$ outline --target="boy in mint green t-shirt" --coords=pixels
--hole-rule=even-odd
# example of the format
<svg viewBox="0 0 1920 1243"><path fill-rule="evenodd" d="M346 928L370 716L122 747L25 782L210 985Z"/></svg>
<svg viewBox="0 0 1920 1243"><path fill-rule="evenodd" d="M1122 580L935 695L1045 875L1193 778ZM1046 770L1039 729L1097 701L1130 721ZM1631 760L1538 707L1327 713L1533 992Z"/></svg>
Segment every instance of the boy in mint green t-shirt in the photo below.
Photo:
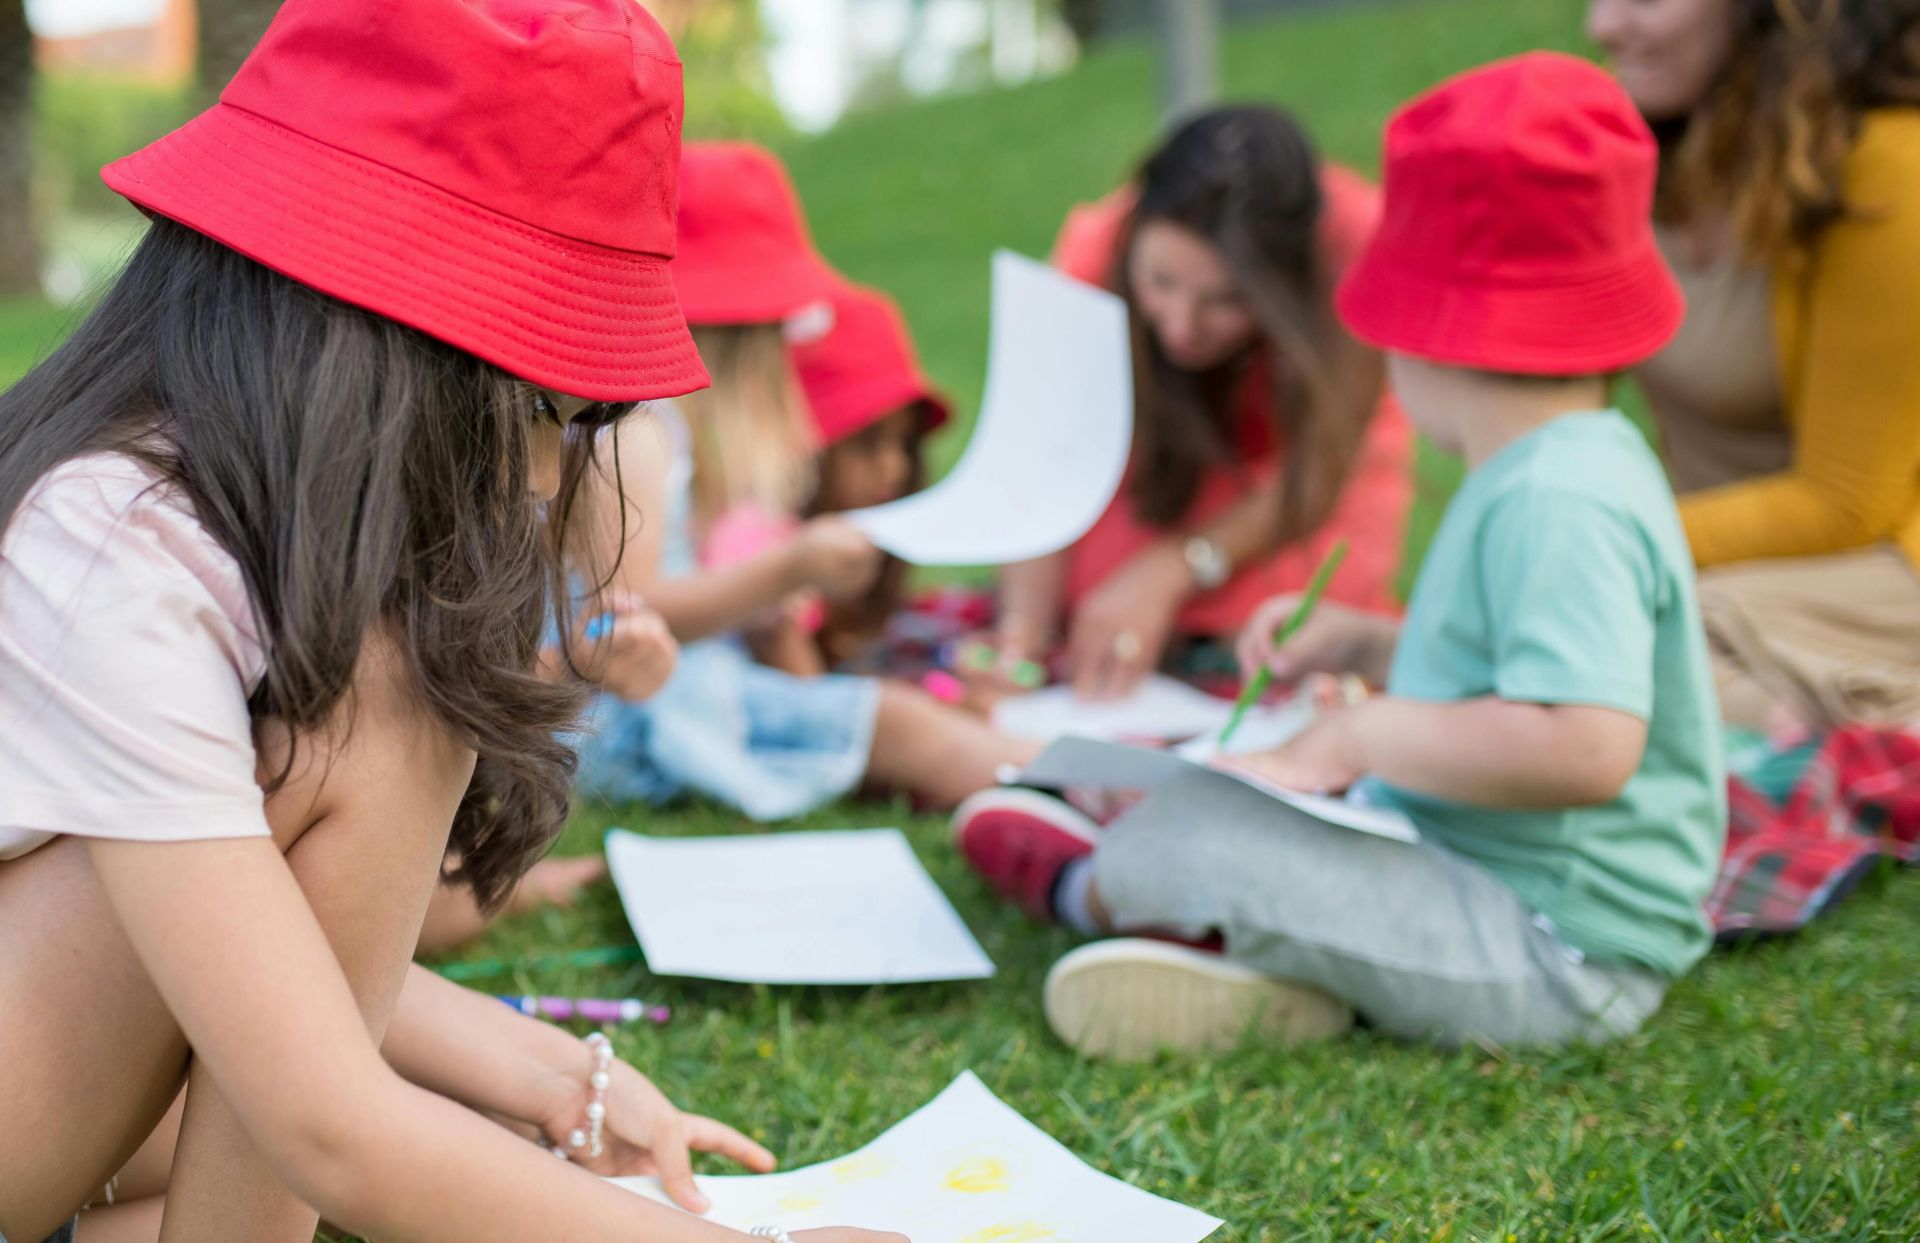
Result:
<svg viewBox="0 0 1920 1243"><path fill-rule="evenodd" d="M1422 833L1415 845L1366 836L1205 776L1172 781L1103 832L1037 795L983 796L956 817L960 849L991 883L1035 912L1095 932L1178 929L1220 934L1224 954L1155 940L1106 940L1066 955L1048 976L1047 1014L1062 1038L1088 1052L1136 1056L1160 1047L1222 1047L1254 1030L1295 1037L1339 1030L1349 1004L1381 1029L1410 1037L1528 1043L1610 1038L1635 1030L1710 943L1702 910L1723 846L1725 811L1718 715L1686 541L1662 467L1637 430L1608 403L1608 377L1656 353L1677 329L1684 308L1649 227L1657 150L1646 127L1611 77L1578 59L1541 52L1465 74L1405 107L1388 128L1383 226L1338 291L1340 316L1357 336L1387 352L1391 383L1416 426L1470 466L1425 562L1404 623L1327 605L1278 651L1272 636L1299 601L1274 600L1250 626L1242 654L1288 680L1359 671L1387 694L1326 714L1286 747L1240 761L1276 785L1356 795L1403 809Z"/></svg>

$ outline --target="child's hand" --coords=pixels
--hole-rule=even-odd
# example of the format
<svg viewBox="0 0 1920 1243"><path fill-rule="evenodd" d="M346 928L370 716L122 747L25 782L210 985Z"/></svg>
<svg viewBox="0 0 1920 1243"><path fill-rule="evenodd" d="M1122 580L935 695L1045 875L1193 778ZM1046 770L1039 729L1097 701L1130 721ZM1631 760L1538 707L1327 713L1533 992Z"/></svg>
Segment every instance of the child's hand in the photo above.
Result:
<svg viewBox="0 0 1920 1243"><path fill-rule="evenodd" d="M1237 648L1243 676L1250 679L1265 667L1282 683L1290 683L1314 672L1335 673L1355 672L1376 681L1384 680L1382 653L1390 653L1395 625L1387 619L1342 605L1322 602L1298 633L1281 648L1275 648L1274 637L1298 607L1302 596L1293 594L1272 598L1262 605L1242 633Z"/></svg>
<svg viewBox="0 0 1920 1243"><path fill-rule="evenodd" d="M843 518L830 515L812 519L800 531L791 545L795 559L795 587L813 587L829 598L838 599L857 597L871 587L883 567L884 555L859 529Z"/></svg>
<svg viewBox="0 0 1920 1243"><path fill-rule="evenodd" d="M574 663L583 675L625 701L644 701L659 692L677 667L679 647L663 619L636 597L625 593L610 593L600 598L601 611L577 626L573 647Z"/></svg>
<svg viewBox="0 0 1920 1243"><path fill-rule="evenodd" d="M1222 758L1216 762L1222 767L1236 768L1280 788L1319 794L1342 794L1366 774L1365 760L1355 730L1362 717L1360 710L1335 709L1314 723L1288 743L1271 751Z"/></svg>
<svg viewBox="0 0 1920 1243"><path fill-rule="evenodd" d="M711 1118L685 1113L676 1108L654 1084L626 1062L616 1059L609 1067L611 1082L607 1091L603 1154L596 1160L579 1151L572 1155L589 1172L608 1177L655 1176L673 1202L692 1212L703 1213L711 1206L694 1182L690 1153L705 1152L721 1155L756 1173L767 1173L777 1165L772 1153L732 1128ZM542 1128L548 1136L560 1137L581 1126L589 1098L574 1102L568 1115Z"/></svg>

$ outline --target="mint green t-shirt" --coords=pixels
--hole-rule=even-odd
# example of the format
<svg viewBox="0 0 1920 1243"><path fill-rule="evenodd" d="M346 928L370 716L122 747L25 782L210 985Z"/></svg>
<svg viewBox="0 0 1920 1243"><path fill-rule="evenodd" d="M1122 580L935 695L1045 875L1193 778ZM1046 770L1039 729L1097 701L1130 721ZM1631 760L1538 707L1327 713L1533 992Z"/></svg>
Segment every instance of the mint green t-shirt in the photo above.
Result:
<svg viewBox="0 0 1920 1243"><path fill-rule="evenodd" d="M1620 795L1605 805L1546 811L1499 810L1449 802L1374 783L1377 793L1409 814L1430 838L1475 860L1512 888L1570 944L1596 962L1634 963L1677 976L1704 955L1711 937L1701 910L1721 855L1726 817L1723 762L1717 703L1695 595L1693 564L1667 480L1645 440L1618 411L1562 415L1507 446L1469 476L1448 511L1420 575L1397 648L1388 692L1411 699L1446 702L1497 696L1518 703L1599 705L1632 714L1649 724L1645 757Z"/></svg>

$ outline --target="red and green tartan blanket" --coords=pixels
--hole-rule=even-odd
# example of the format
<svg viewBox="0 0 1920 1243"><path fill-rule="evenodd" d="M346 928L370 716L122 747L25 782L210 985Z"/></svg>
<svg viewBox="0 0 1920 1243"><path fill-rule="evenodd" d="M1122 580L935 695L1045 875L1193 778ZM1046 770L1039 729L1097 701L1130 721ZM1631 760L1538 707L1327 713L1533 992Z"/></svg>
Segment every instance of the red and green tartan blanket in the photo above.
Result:
<svg viewBox="0 0 1920 1243"><path fill-rule="evenodd" d="M1843 898L1876 868L1920 860L1920 733L1854 726L1835 730L1802 750L1805 756L1775 755L1770 773L1749 769L1729 779L1729 832L1719 875L1706 909L1721 942L1797 931ZM1804 764L1782 792L1779 761Z"/></svg>

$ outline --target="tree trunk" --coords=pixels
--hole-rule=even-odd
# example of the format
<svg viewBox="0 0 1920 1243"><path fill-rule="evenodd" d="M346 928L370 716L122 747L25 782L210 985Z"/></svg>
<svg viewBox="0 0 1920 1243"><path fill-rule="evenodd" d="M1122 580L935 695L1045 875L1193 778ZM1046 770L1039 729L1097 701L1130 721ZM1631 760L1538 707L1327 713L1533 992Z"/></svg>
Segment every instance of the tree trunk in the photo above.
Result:
<svg viewBox="0 0 1920 1243"><path fill-rule="evenodd" d="M1160 52L1164 117L1170 126L1215 103L1219 94L1221 14L1219 0L1160 0L1162 38Z"/></svg>
<svg viewBox="0 0 1920 1243"><path fill-rule="evenodd" d="M33 40L26 21L25 0L0 0L0 297L39 292L40 285L39 248L32 210L32 148L34 61Z"/></svg>
<svg viewBox="0 0 1920 1243"><path fill-rule="evenodd" d="M264 33L279 7L279 0L198 0L198 79L205 102L211 103L225 87Z"/></svg>
<svg viewBox="0 0 1920 1243"><path fill-rule="evenodd" d="M1104 0L1060 0L1060 12L1079 45L1084 48L1090 46L1098 40L1104 31L1103 14Z"/></svg>

